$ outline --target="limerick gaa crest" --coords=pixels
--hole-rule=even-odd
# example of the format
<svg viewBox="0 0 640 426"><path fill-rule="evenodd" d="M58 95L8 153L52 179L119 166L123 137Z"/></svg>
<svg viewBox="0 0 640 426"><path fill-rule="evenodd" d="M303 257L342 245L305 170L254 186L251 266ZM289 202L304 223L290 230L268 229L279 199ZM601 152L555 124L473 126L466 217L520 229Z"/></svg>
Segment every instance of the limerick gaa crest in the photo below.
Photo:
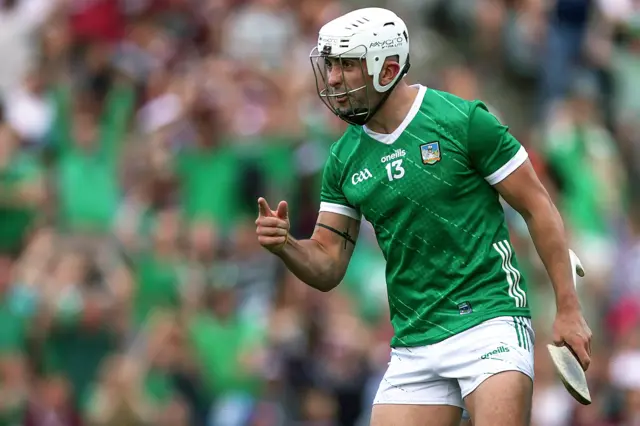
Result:
<svg viewBox="0 0 640 426"><path fill-rule="evenodd" d="M427 143L420 145L421 157L424 164L434 164L440 161L441 157L440 149L438 140L433 142Z"/></svg>

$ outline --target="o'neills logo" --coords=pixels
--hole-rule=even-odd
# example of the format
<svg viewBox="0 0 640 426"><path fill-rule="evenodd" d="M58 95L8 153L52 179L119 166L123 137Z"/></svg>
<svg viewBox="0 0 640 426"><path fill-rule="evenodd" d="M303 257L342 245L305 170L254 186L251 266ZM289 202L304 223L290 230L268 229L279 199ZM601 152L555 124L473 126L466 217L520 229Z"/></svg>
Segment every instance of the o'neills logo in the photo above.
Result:
<svg viewBox="0 0 640 426"><path fill-rule="evenodd" d="M506 353L510 352L509 348L508 348L504 346L500 346L494 350L481 356L481 359L487 359L495 355Z"/></svg>
<svg viewBox="0 0 640 426"><path fill-rule="evenodd" d="M403 157L406 155L406 151L403 149L396 149L392 154L385 156L381 158L381 162L384 163L393 160L397 158Z"/></svg>

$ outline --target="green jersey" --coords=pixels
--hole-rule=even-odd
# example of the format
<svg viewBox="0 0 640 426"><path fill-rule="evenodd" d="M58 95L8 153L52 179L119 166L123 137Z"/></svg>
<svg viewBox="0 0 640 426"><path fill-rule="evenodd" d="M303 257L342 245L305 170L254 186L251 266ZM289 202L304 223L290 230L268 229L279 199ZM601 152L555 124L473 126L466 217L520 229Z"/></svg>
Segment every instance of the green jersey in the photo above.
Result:
<svg viewBox="0 0 640 426"><path fill-rule="evenodd" d="M363 126L350 126L340 140L333 144L324 170L320 210L346 215L359 220L363 217L373 225L379 245L386 260L386 281L391 320L395 331L391 346L416 346L436 343L489 319L501 316L530 316L526 286L519 271L498 193L493 186L504 179L526 161L528 156L524 148L480 101L469 102L447 93L420 86L419 93L405 120L392 134L378 134Z"/></svg>

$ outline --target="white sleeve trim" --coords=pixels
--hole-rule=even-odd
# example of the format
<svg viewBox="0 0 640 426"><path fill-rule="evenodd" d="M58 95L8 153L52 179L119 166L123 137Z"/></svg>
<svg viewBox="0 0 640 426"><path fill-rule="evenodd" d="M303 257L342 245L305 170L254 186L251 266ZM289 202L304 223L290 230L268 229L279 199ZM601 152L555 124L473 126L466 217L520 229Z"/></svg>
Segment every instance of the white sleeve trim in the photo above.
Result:
<svg viewBox="0 0 640 426"><path fill-rule="evenodd" d="M329 212L347 216L358 221L361 220L361 215L354 209L350 207L338 204L331 203L325 202L320 202L320 212Z"/></svg>
<svg viewBox="0 0 640 426"><path fill-rule="evenodd" d="M496 171L490 175L484 178L489 184L494 185L498 184L506 178L522 165L528 158L528 154L525 148L521 146L518 152L505 164Z"/></svg>

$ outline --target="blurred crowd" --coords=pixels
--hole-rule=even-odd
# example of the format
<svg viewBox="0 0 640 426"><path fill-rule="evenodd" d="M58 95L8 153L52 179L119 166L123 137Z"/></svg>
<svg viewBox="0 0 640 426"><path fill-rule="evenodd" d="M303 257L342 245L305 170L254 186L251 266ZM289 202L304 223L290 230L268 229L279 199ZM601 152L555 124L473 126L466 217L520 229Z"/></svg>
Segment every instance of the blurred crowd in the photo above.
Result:
<svg viewBox="0 0 640 426"><path fill-rule="evenodd" d="M367 426L370 404L389 359L389 328L383 259L370 226L364 225L346 278L340 288L326 295L307 288L256 243L257 196L289 201L294 235L304 238L312 233L318 208L321 172L328 150L345 126L318 101L308 57L321 24L359 6L388 6L406 20L411 31L413 67L408 79L470 99L483 99L527 148L536 169L563 214L571 244L587 269L578 291L594 334L592 367L588 370L594 404L579 407L559 384L544 348L548 340L554 313L553 292L521 218L505 205L515 247L530 287L537 343L533 426L640 426L640 2L633 0L401 0L368 2L340 0L0 0L0 426L162 425L173 426Z"/></svg>

